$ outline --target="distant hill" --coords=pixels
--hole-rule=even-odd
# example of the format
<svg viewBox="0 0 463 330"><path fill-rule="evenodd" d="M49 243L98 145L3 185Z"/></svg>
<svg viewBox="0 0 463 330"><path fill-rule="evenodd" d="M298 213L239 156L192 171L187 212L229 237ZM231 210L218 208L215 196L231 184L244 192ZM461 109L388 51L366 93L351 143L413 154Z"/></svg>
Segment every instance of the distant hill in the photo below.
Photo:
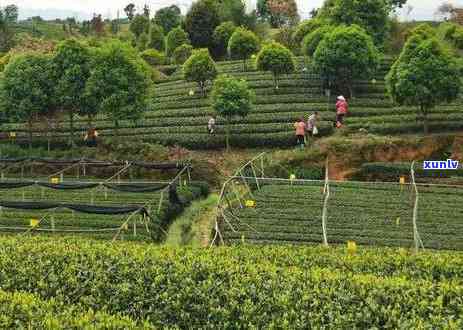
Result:
<svg viewBox="0 0 463 330"><path fill-rule="evenodd" d="M48 8L46 9L37 9L19 8L19 20L25 20L31 17L39 16L46 20L64 19L68 17L74 17L78 20L87 20L92 18L92 14L80 11L75 11L69 10Z"/></svg>

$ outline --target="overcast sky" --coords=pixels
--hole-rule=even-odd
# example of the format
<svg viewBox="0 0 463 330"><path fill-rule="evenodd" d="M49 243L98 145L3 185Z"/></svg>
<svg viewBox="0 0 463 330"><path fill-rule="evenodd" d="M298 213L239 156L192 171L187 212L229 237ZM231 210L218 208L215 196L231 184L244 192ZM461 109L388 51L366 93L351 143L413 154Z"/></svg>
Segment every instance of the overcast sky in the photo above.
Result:
<svg viewBox="0 0 463 330"><path fill-rule="evenodd" d="M185 12L193 0L101 0L97 1L93 0L0 0L0 7L12 3L16 4L20 9L20 15L22 19L35 14L39 14L46 19L57 18L52 16L77 16L81 18L83 16L90 16L93 12L100 13L104 16L116 17L118 9L123 17L123 7L128 3L133 2L141 7L147 2L153 10L170 5L175 4L180 7ZM408 4L412 6L413 10L410 15L410 19L422 20L425 19L433 19L436 8L445 0L408 0ZM309 11L313 8L320 7L324 0L295 0L298 4L300 13L303 18L307 18ZM463 0L450 0L453 4L463 7ZM256 0L244 0L254 4Z"/></svg>

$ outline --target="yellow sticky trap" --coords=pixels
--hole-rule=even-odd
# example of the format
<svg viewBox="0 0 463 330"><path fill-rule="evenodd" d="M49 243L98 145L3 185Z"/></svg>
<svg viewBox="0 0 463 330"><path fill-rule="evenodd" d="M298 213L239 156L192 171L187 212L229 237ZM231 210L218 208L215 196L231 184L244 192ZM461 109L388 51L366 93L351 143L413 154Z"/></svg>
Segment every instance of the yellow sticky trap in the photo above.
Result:
<svg viewBox="0 0 463 330"><path fill-rule="evenodd" d="M61 181L59 180L61 179L55 177L51 178L51 183L53 184L57 184Z"/></svg>
<svg viewBox="0 0 463 330"><path fill-rule="evenodd" d="M357 247L356 242L352 241L348 241L347 244L347 249L348 253L353 254L355 254L357 251Z"/></svg>
<svg viewBox="0 0 463 330"><path fill-rule="evenodd" d="M246 207L253 208L256 206L256 202L252 200L246 200L245 205Z"/></svg>
<svg viewBox="0 0 463 330"><path fill-rule="evenodd" d="M16 133L14 132L10 132L9 135L10 138L15 138L16 137Z"/></svg>
<svg viewBox="0 0 463 330"><path fill-rule="evenodd" d="M246 243L245 242L245 237L243 234L241 237L242 244Z"/></svg>
<svg viewBox="0 0 463 330"><path fill-rule="evenodd" d="M195 92L192 90L189 91L189 96L194 96Z"/></svg>
<svg viewBox="0 0 463 330"><path fill-rule="evenodd" d="M396 220L396 226L399 226L400 224L400 218L399 216Z"/></svg>
<svg viewBox="0 0 463 330"><path fill-rule="evenodd" d="M128 225L126 222L124 225L123 223L122 229L127 231L129 228L128 229Z"/></svg>
<svg viewBox="0 0 463 330"><path fill-rule="evenodd" d="M39 220L37 219L30 219L30 226L34 228L35 228L39 226Z"/></svg>
<svg viewBox="0 0 463 330"><path fill-rule="evenodd" d="M405 177L403 176L401 176L399 181L401 185L404 185L405 183Z"/></svg>

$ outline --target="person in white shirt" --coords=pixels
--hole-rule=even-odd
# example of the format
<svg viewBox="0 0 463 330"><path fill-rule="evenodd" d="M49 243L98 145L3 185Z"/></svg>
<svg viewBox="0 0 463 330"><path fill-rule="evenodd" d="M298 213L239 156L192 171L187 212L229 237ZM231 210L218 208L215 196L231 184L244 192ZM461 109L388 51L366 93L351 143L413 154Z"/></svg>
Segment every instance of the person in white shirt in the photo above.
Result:
<svg viewBox="0 0 463 330"><path fill-rule="evenodd" d="M208 128L209 134L214 134L216 122L215 116L214 116L210 117L210 118L208 122Z"/></svg>

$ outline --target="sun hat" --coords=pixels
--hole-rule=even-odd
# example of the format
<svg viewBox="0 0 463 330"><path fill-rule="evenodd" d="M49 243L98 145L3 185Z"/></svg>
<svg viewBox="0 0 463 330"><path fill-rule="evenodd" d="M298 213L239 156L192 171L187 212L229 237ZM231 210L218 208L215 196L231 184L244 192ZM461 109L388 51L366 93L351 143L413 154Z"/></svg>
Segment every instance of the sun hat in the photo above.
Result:
<svg viewBox="0 0 463 330"><path fill-rule="evenodd" d="M340 100L345 101L345 100L344 96L341 95L340 97L339 95L337 99Z"/></svg>

